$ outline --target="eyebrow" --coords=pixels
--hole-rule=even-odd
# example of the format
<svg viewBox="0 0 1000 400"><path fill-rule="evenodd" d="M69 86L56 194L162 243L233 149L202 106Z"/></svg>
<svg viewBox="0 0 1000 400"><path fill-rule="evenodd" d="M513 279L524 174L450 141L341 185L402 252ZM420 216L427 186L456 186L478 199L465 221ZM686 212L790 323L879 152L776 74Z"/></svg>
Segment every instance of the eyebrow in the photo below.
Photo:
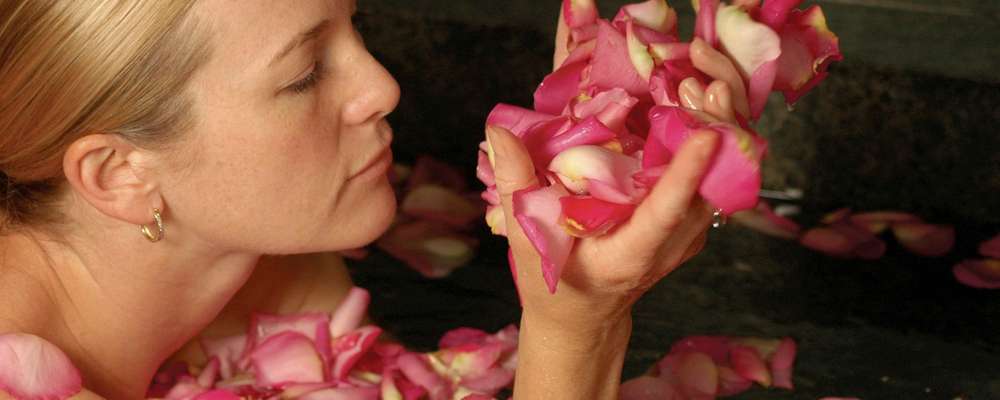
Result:
<svg viewBox="0 0 1000 400"><path fill-rule="evenodd" d="M297 35L279 52L273 57L268 66L272 66L300 46L310 41L316 39L330 24L330 19L325 19L308 30Z"/></svg>

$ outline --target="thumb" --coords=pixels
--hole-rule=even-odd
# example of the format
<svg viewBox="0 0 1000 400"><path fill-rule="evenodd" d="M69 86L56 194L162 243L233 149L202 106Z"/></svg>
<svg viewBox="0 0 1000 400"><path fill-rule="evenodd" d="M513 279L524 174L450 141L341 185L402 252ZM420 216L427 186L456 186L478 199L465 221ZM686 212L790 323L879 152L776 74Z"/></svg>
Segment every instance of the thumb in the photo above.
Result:
<svg viewBox="0 0 1000 400"><path fill-rule="evenodd" d="M514 192L532 187L538 184L534 166L530 155L521 140L509 131L503 128L492 126L487 126L486 131L488 144L491 150L497 190L505 207L510 205L510 200Z"/></svg>
<svg viewBox="0 0 1000 400"><path fill-rule="evenodd" d="M507 235L512 246L521 247L528 242L515 216L513 204L513 194L518 191L535 187L538 183L533 163L529 153L519 138L506 129L494 126L487 126L486 131L487 141L492 159L496 185L506 219Z"/></svg>

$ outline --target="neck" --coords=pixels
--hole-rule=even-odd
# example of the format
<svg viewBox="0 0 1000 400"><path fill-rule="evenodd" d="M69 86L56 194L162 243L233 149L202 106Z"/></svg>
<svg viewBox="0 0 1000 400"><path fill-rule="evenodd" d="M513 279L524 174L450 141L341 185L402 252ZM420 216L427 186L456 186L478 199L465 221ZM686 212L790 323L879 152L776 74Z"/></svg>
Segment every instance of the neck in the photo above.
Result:
<svg viewBox="0 0 1000 400"><path fill-rule="evenodd" d="M111 398L142 398L153 375L164 360L208 325L250 276L258 259L259 255L218 251L203 243L168 238L158 243L149 243L134 229L105 227L99 232L86 232L85 228L58 242L36 237L33 241L40 260L52 268L40 268L49 298L60 318L43 336L67 352L83 373L88 388Z"/></svg>

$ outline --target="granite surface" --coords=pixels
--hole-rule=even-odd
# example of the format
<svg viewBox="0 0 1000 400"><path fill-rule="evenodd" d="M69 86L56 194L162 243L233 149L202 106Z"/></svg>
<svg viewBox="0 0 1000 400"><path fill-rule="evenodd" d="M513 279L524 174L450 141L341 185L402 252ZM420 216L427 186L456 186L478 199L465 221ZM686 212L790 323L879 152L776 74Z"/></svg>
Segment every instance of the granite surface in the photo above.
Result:
<svg viewBox="0 0 1000 400"><path fill-rule="evenodd" d="M932 221L957 225L957 249L937 260L911 256L890 240L887 256L871 262L832 259L790 243L733 226L713 232L703 253L655 287L636 307L634 332L626 362L625 377L637 376L666 352L672 342L686 335L793 336L800 344L794 392L755 389L735 399L814 399L827 395L858 396L865 399L1000 399L1000 291L973 290L957 284L949 272L953 263L974 255L976 244L1000 231L1000 146L996 125L1000 120L1000 86L885 67L854 59L834 67L830 79L789 112L777 97L757 127L771 142L770 158L765 165L766 188L803 188L799 221L808 226L824 213L844 205L861 211L889 208L914 212ZM549 33L532 28L426 18L414 13L381 12L358 18L370 49L401 82L403 100L391 119L396 131L394 150L401 162L411 161L419 154L429 154L465 168L474 184L475 147L482 138L483 119L496 102L530 105L531 93L550 65ZM373 292L373 318L409 345L430 350L442 332L462 325L494 330L519 319L517 300L507 268L504 242L478 229L483 244L477 258L445 280L427 281L381 252L350 266L355 280Z"/></svg>

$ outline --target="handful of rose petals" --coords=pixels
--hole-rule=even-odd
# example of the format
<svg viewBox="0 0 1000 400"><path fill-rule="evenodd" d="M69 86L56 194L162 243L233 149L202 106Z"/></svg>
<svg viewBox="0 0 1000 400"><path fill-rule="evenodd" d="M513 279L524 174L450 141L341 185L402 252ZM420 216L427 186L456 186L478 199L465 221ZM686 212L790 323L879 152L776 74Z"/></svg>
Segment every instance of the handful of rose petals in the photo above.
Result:
<svg viewBox="0 0 1000 400"><path fill-rule="evenodd" d="M564 0L562 12L569 31L569 54L561 66L545 78L534 94L534 110L499 103L488 116L487 125L505 128L521 139L531 157L542 187L513 194L514 216L542 258L543 274L550 291L554 291L575 239L605 234L627 220L665 170L673 154L690 135L703 128L719 132L721 145L699 190L701 196L727 215L756 206L761 183L760 165L768 143L749 127L761 115L769 93L780 91L791 105L825 78L828 64L841 58L837 37L827 28L824 15L818 5L799 11L800 0L735 1L731 6L716 0L696 0L696 37L728 57L743 80L729 89L748 98L748 109L737 110L736 123L717 122L683 106L679 84L692 77L704 86L711 83L709 76L694 67L690 55L691 42L682 42L677 34L677 13L663 0L651 0L622 7L612 20L599 19L594 0ZM496 190L490 145L484 141L480 146L478 177L488 187L481 197L489 203L486 219L495 234L505 235L505 217Z"/></svg>

